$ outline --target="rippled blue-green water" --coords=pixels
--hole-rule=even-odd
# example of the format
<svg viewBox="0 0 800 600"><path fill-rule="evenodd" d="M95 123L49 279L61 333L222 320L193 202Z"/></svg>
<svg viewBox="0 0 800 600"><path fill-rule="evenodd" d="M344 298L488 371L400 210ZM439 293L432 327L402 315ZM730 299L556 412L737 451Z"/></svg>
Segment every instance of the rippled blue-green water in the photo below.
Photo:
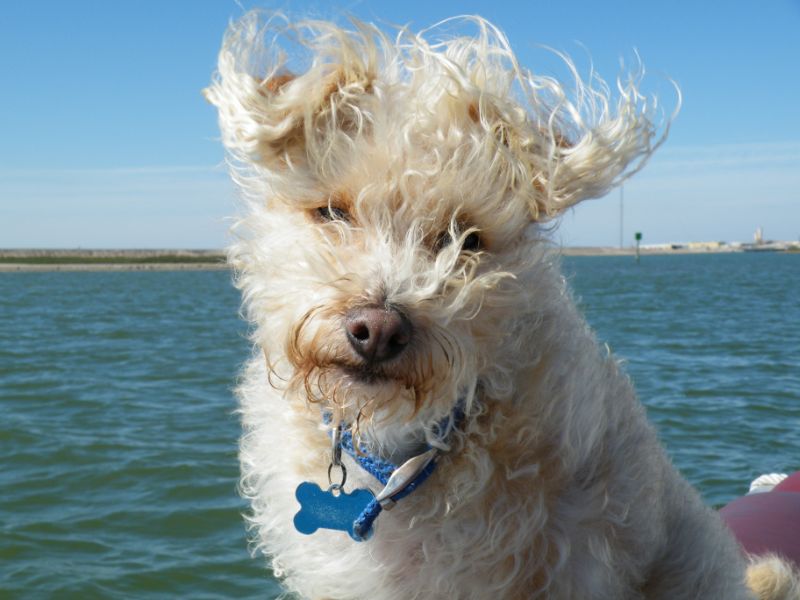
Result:
<svg viewBox="0 0 800 600"><path fill-rule="evenodd" d="M238 425L231 391L238 367L250 352L245 326L237 316L239 300L226 272L5 273L0 281L0 598L274 598L280 592L261 559L250 559L241 514L246 508L236 494ZM597 335L622 357L674 461L712 504L721 504L744 492L750 479L763 472L800 469L800 255L647 256L638 265L629 257L593 257L565 259L564 269Z"/></svg>

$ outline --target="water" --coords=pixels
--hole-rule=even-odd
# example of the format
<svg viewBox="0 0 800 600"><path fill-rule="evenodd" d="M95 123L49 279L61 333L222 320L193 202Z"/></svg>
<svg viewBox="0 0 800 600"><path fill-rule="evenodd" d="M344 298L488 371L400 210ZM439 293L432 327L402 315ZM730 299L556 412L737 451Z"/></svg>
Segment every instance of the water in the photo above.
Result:
<svg viewBox="0 0 800 600"><path fill-rule="evenodd" d="M709 503L718 506L747 491L748 482L760 473L800 470L800 254L713 254L644 257L638 266L631 257L590 257L569 261L564 265L589 322L615 353L626 360L626 367L675 464L702 493Z"/></svg>
<svg viewBox="0 0 800 600"><path fill-rule="evenodd" d="M2 404L0 443L4 466L0 474L0 589L25 598L34 590L46 597L136 598L146 596L198 598L274 597L278 589L259 560L250 560L240 513L246 508L236 495L238 426L231 394L234 375L249 349L237 312L239 299L226 272L128 272L120 273L43 273L5 274L0 277L0 397Z"/></svg>
<svg viewBox="0 0 800 600"><path fill-rule="evenodd" d="M236 442L239 430L231 393L237 369L250 350L245 326L237 316L239 298L225 272L127 272L119 273L17 273L0 275L0 531L0 597L115 598L274 598L280 592L261 559L250 559L241 514L246 508L236 493ZM750 479L761 472L800 469L800 255L712 255L647 257L638 266L630 257L566 258L564 268L598 336L622 357L675 463L712 504L719 505L744 492Z"/></svg>

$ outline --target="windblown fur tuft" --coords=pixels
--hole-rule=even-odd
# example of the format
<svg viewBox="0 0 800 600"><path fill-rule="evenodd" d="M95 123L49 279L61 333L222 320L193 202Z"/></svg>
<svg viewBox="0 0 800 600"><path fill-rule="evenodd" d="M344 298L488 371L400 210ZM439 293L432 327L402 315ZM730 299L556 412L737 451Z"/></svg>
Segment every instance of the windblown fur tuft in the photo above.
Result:
<svg viewBox="0 0 800 600"><path fill-rule="evenodd" d="M224 41L215 80L206 97L219 108L223 140L237 166L255 167L257 197L264 181L279 187L294 172L303 172L309 182L340 176L343 157L356 148L360 137L373 135L382 118L401 118L393 134L413 137L433 161L428 168L443 177L466 176L490 178L498 189L511 188L528 206L534 219L547 219L582 200L601 196L640 168L665 138L668 121L660 134L654 122L658 114L657 100L644 97L637 89L643 70L618 81L616 101L608 85L595 75L583 82L567 56L563 59L574 75L573 92L551 77L537 75L520 66L502 31L478 17L453 18L417 35L400 28L393 40L374 26L355 21L353 31L329 23L314 21L292 24L277 16L265 21L259 13L252 13L230 27ZM303 72L296 72L281 44L289 41L307 56ZM471 27L478 29L473 37L446 36L445 30ZM442 142L459 144L458 156L435 150ZM240 182L254 181L240 171ZM402 109L402 114L393 114L392 105Z"/></svg>
<svg viewBox="0 0 800 600"><path fill-rule="evenodd" d="M755 593L758 600L800 600L800 570L785 560L775 555L753 556L746 573L748 587Z"/></svg>

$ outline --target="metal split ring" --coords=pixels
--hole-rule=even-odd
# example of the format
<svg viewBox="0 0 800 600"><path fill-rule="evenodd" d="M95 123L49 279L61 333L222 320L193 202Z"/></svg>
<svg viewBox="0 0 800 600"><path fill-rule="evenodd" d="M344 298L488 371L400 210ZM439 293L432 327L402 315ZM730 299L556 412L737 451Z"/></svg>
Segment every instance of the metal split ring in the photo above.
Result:
<svg viewBox="0 0 800 600"><path fill-rule="evenodd" d="M341 490L346 482L347 476L347 472L345 466L340 463L335 465L332 461L328 468L328 477L329 483L332 489L336 489ZM337 483L334 483L332 477L332 471L334 466L338 466L341 470L341 481Z"/></svg>
<svg viewBox="0 0 800 600"><path fill-rule="evenodd" d="M332 432L331 439L331 461L328 468L328 479L331 492L341 492L347 479L347 472L345 466L341 463L342 448L341 443L342 425L340 422ZM341 470L341 480L337 483L333 482L332 472L335 465Z"/></svg>
<svg viewBox="0 0 800 600"><path fill-rule="evenodd" d="M342 449L341 442L342 424L338 424L333 431L331 437L331 464L339 466L342 464L341 459Z"/></svg>

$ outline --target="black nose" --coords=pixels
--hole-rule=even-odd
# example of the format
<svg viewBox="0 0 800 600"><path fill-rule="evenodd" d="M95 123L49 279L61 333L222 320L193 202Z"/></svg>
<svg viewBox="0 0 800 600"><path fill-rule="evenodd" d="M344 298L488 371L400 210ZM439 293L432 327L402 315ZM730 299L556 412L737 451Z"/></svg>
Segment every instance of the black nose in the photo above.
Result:
<svg viewBox="0 0 800 600"><path fill-rule="evenodd" d="M367 361L375 363L389 360L399 355L410 342L413 328L409 320L401 313L394 308L376 307L363 307L349 310L345 317L345 327L348 340L355 351Z"/></svg>

